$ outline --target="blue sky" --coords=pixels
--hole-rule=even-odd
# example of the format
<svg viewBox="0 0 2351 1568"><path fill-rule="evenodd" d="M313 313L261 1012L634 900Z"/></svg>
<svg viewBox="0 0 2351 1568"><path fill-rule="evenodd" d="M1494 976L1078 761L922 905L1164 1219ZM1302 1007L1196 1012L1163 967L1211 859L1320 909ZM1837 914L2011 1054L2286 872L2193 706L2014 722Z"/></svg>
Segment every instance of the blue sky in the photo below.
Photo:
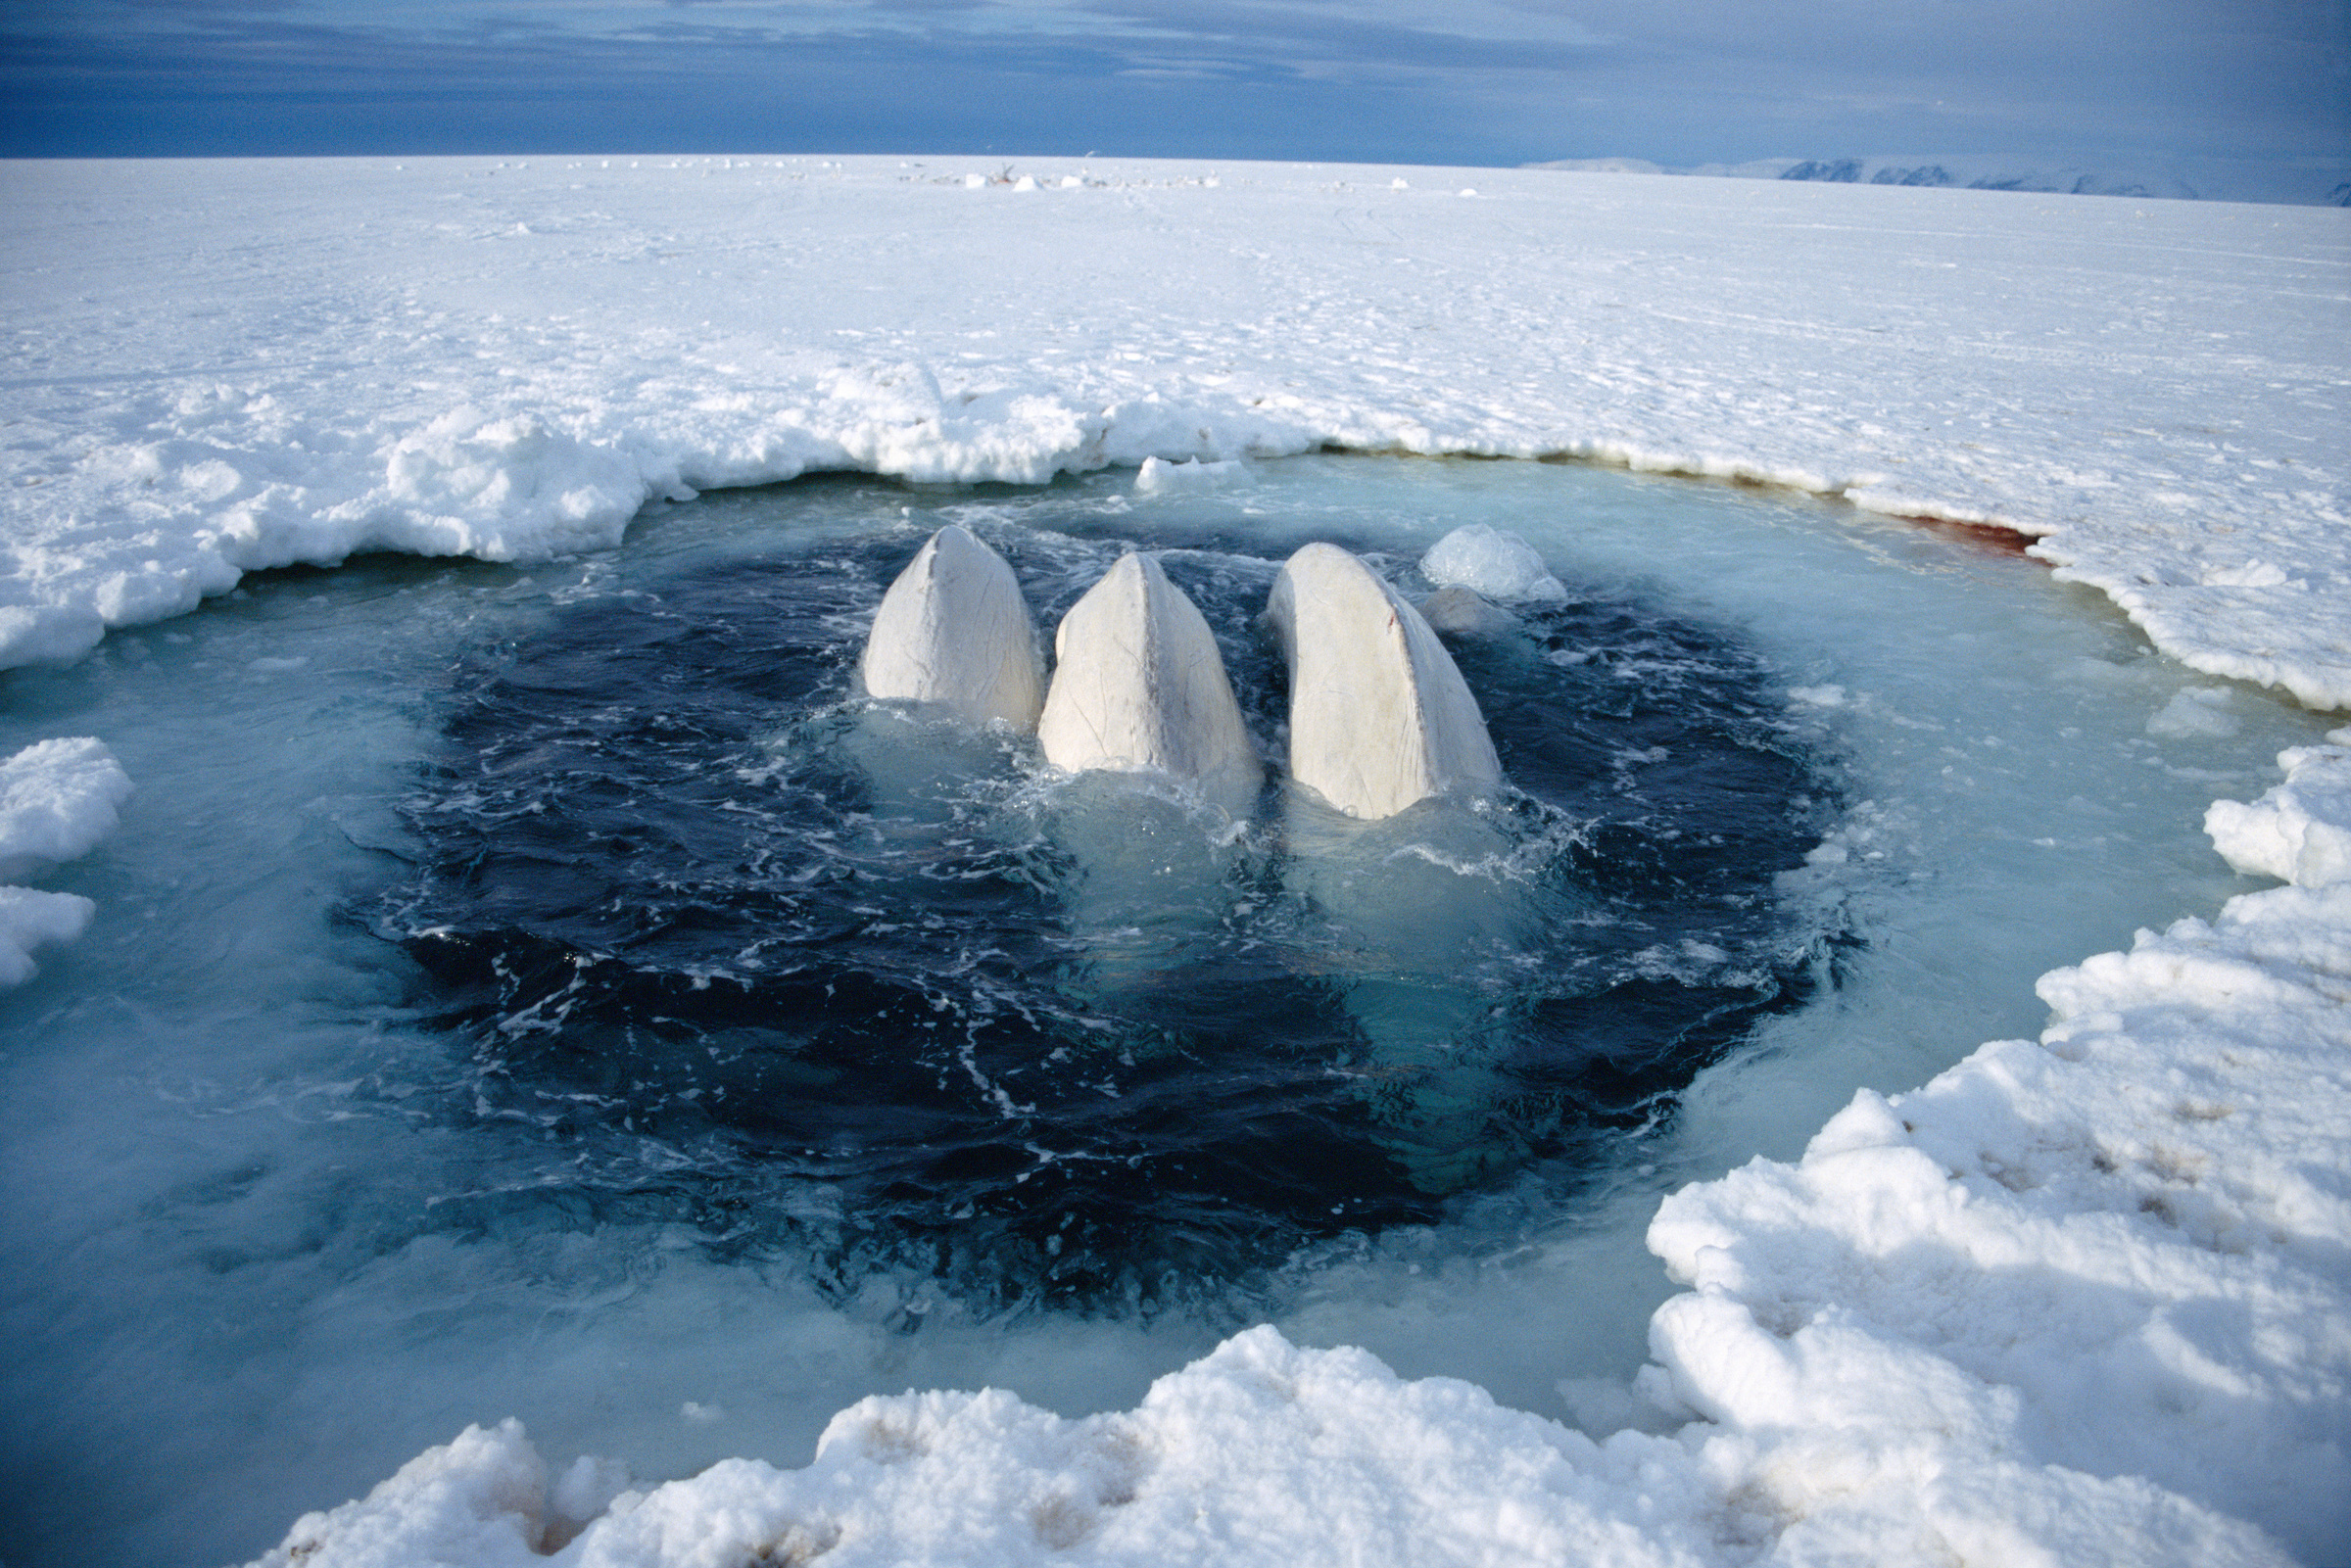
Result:
<svg viewBox="0 0 2351 1568"><path fill-rule="evenodd" d="M0 154L50 155L659 151L1071 154L1503 164L1621 154L1670 164L1897 153L1981 153L2147 164L2182 159L2322 166L2351 159L2351 0L1899 0L1893 4L1743 0L10 0L0 23Z"/></svg>

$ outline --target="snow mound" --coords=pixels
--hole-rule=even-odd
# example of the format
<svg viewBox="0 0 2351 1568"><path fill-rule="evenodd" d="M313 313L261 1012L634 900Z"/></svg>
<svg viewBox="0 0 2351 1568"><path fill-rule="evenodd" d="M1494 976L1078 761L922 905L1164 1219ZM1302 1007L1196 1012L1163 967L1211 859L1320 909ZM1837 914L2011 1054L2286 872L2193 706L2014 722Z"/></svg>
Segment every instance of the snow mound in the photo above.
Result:
<svg viewBox="0 0 2351 1568"><path fill-rule="evenodd" d="M1991 1456L1975 1476L1941 1477L1929 1417L1954 1414L1948 1398L1921 1411L1912 1442L1859 1454L1695 1426L1677 1438L1622 1431L1605 1442L1495 1402L1474 1385L1444 1378L1405 1381L1362 1350L1304 1350L1261 1326L1155 1384L1136 1409L1067 1420L1000 1391L870 1397L833 1418L809 1466L792 1472L739 1458L647 1492L624 1491L577 1533L518 1423L475 1429L413 1461L364 1498L305 1518L255 1568L400 1568L424 1562L485 1568L729 1568L744 1563L821 1562L830 1568L1066 1563L1307 1568L1374 1562L1408 1568L1604 1561L1623 1568L1929 1560L1984 1565L2079 1560L2156 1565L2272 1565L2287 1560L2257 1532L2138 1480L2112 1481ZM600 1461L582 1460L573 1473L610 1474Z"/></svg>
<svg viewBox="0 0 2351 1568"><path fill-rule="evenodd" d="M1449 533L1425 553L1420 563L1423 574L1440 586L1462 586L1493 601L1564 601L1568 596L1564 586L1551 574L1539 553L1518 535L1482 524L1470 524Z"/></svg>
<svg viewBox="0 0 2351 1568"><path fill-rule="evenodd" d="M2336 860L2306 847L2351 831L2341 746L2285 753L2291 779L2253 807L2215 806L2216 843L2258 861L2290 844L2298 885L2232 898L2213 923L2191 919L2040 980L2055 1019L2039 1040L1991 1042L1920 1090L1889 1100L1865 1090L1818 1134L1798 1164L1762 1161L1664 1201L1649 1243L1692 1293L1667 1302L1652 1322L1653 1352L1677 1399L1724 1427L1839 1434L1869 1460L1846 1459L1832 1490L1885 1485L1891 1456L1910 1449L1940 1495L1996 1488L2016 1465L2155 1486L2223 1513L2259 1522L2312 1560L2338 1560L2351 1535L2351 1302L2341 1268L2351 1218L2339 1174L2351 1158L2351 893ZM1801 1480L1787 1504L1808 1510L1815 1483Z"/></svg>
<svg viewBox="0 0 2351 1568"><path fill-rule="evenodd" d="M43 740L0 762L0 878L18 879L81 856L118 828L118 808L132 790L131 782L108 749L93 737ZM96 907L84 896L0 885L0 987L19 985L37 972L29 953L38 946L70 942L82 934Z"/></svg>

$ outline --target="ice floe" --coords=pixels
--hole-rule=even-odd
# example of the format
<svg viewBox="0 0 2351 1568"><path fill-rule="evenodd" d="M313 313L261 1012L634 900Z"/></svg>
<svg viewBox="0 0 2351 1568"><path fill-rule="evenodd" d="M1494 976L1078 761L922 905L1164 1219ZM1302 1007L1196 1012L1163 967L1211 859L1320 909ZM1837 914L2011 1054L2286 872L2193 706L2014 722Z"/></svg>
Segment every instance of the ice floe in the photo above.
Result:
<svg viewBox="0 0 2351 1568"><path fill-rule="evenodd" d="M2330 733L2326 745L2288 749L2278 758L2286 780L2250 804L2224 800L2215 803L2207 813L2204 827L2225 858L2238 870L2251 875L2275 877L2304 887L2329 887L2351 880L2351 728Z"/></svg>
<svg viewBox="0 0 2351 1568"><path fill-rule="evenodd" d="M1247 465L1239 460L1204 461L1195 458L1174 463L1151 455L1144 458L1136 474L1134 489L1141 494L1233 484L1247 481Z"/></svg>

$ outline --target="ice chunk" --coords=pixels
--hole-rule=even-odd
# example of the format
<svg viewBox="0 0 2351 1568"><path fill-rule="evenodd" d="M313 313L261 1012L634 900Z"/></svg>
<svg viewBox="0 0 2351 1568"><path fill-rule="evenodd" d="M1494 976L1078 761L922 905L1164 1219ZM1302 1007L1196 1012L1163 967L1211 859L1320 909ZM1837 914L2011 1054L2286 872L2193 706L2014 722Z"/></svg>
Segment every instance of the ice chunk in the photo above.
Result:
<svg viewBox="0 0 2351 1568"><path fill-rule="evenodd" d="M2225 859L2241 873L2276 877L2308 888L2351 881L2351 728L2331 733L2327 745L2287 749L2278 758L2286 780L2250 804L2230 800L2215 801L2207 811L2204 827Z"/></svg>
<svg viewBox="0 0 2351 1568"><path fill-rule="evenodd" d="M1275 580L1266 614L1280 638L1290 673L1290 774L1343 813L1360 818L1384 818L1431 795L1487 793L1501 784L1501 769L1477 704L1446 650L1421 615L1352 554L1330 544L1310 544L1291 556Z"/></svg>
<svg viewBox="0 0 2351 1568"><path fill-rule="evenodd" d="M93 737L43 740L0 761L0 880L21 878L41 867L77 859L114 831L118 824L117 808L132 791L132 783L105 745Z"/></svg>
<svg viewBox="0 0 2351 1568"><path fill-rule="evenodd" d="M70 943L82 933L96 910L92 900L76 895L14 886L0 886L0 989L21 984L37 973L29 952L40 945Z"/></svg>
<svg viewBox="0 0 2351 1568"><path fill-rule="evenodd" d="M521 1564L539 1560L550 1523L547 1468L518 1421L508 1418L494 1429L470 1426L453 1442L420 1454L362 1498L299 1518L283 1542L251 1568L284 1568L307 1563L315 1568L383 1568L402 1562L484 1565Z"/></svg>
<svg viewBox="0 0 2351 1568"><path fill-rule="evenodd" d="M1425 553L1420 569L1434 584L1465 587L1495 601L1563 601L1568 595L1564 586L1549 572L1541 556L1520 536L1483 524L1469 524L1448 534Z"/></svg>
<svg viewBox="0 0 2351 1568"><path fill-rule="evenodd" d="M2231 710L2231 691L2225 687L2198 687L2182 689L2144 723L2146 734L2165 738L2226 738L2237 734L2241 723Z"/></svg>
<svg viewBox="0 0 2351 1568"><path fill-rule="evenodd" d="M1263 776L1213 636L1200 612L1151 556L1134 551L1124 556L1065 616L1056 635L1056 670L1037 731L1046 760L1065 770L1155 771L1199 782L1212 798L1247 804Z"/></svg>
<svg viewBox="0 0 2351 1568"><path fill-rule="evenodd" d="M38 741L0 762L0 879L16 879L82 855L118 827L117 807L132 791L131 782L105 745L92 737ZM29 952L39 946L72 942L84 931L96 908L85 896L0 885L0 989L21 984L37 973Z"/></svg>
<svg viewBox="0 0 2351 1568"><path fill-rule="evenodd" d="M1244 481L1248 476L1246 464L1238 460L1211 461L1196 459L1174 463L1154 456L1145 458L1137 473L1133 489L1144 494L1173 490L1191 489Z"/></svg>
<svg viewBox="0 0 2351 1568"><path fill-rule="evenodd" d="M1034 728L1042 705L1043 666L1032 620L1010 566L991 548L961 526L950 524L936 532L891 586L877 613L859 672L872 697L936 703L974 723L1001 722L1023 732Z"/></svg>

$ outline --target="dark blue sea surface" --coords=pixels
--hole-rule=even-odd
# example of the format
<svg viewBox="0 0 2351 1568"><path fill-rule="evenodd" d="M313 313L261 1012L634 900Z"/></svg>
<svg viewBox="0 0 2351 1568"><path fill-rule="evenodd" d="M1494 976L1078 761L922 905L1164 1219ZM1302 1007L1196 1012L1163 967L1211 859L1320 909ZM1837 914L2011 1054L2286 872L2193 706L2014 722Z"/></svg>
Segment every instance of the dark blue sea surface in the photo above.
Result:
<svg viewBox="0 0 2351 1568"><path fill-rule="evenodd" d="M1052 775L1028 739L865 702L853 670L874 606L936 518L648 575L463 652L442 696L441 743L404 811L422 849L420 871L354 911L416 961L419 1006L470 1067L446 1089L445 1114L570 1152L566 1178L446 1211L445 1223L495 1228L529 1209L688 1220L715 1249L790 1250L846 1293L870 1270L917 1267L971 1304L1154 1310L1270 1268L1317 1237L1440 1220L1460 1196L1523 1179L1570 1192L1626 1138L1670 1117L1673 1091L1769 1013L1801 1004L1847 934L1785 913L1773 890L1835 818L1834 771L1786 723L1784 683L1733 631L1677 615L1615 583L1576 583L1567 604L1522 609L1518 632L1453 642L1512 784L1495 803L1429 802L1384 824L1348 823L1277 780L1242 822L1159 784ZM1257 620L1281 556L1069 501L968 518L1012 562L1047 629L1126 547L1151 548L1208 617L1263 751L1279 757L1286 698L1279 661ZM1423 592L1409 556L1373 559Z"/></svg>

